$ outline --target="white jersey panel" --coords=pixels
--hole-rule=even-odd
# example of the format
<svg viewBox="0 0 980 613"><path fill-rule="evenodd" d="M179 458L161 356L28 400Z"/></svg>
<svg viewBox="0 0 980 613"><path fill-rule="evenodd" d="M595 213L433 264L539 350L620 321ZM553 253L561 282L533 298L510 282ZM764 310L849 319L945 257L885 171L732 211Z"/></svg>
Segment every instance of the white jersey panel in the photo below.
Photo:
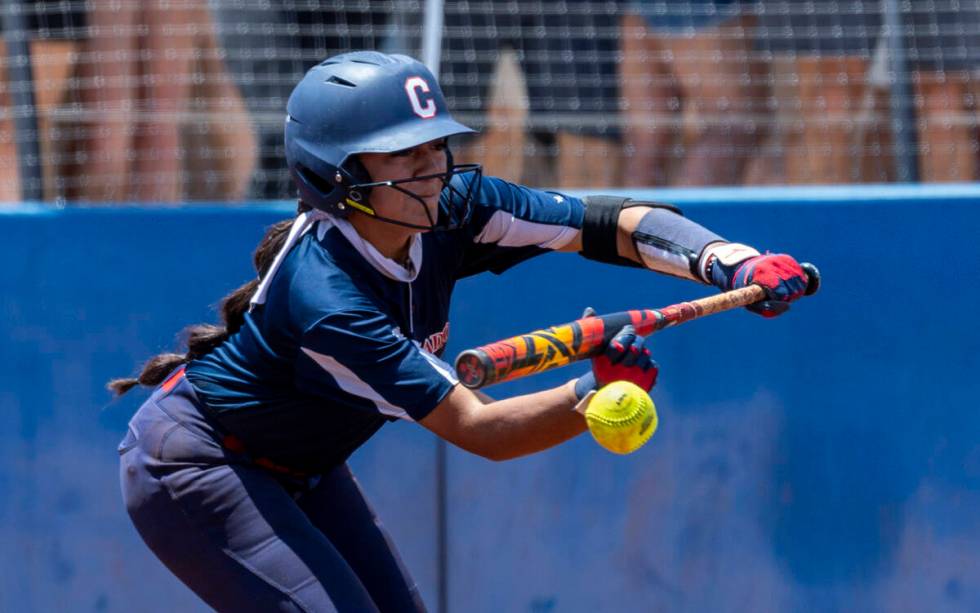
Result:
<svg viewBox="0 0 980 613"><path fill-rule="evenodd" d="M317 352L307 348L301 350L334 378L340 388L353 395L372 401L381 413L409 421L414 421L404 409L389 402L380 395L367 383L360 378L352 371L332 357Z"/></svg>
<svg viewBox="0 0 980 613"><path fill-rule="evenodd" d="M496 211L476 238L476 242L483 243L495 243L504 247L513 247L534 246L553 250L561 248L573 240L579 232L578 228L538 222L521 219L506 211Z"/></svg>

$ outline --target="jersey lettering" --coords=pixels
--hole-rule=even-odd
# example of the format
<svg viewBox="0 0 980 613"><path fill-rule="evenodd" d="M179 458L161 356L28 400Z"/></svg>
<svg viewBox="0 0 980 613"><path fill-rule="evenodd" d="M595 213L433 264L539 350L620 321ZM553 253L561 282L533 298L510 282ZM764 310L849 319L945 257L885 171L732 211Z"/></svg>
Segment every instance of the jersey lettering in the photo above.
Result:
<svg viewBox="0 0 980 613"><path fill-rule="evenodd" d="M437 111L435 100L430 96L426 96L423 104L422 94L429 94L431 90L429 84L421 77L415 76L407 79L405 83L405 89L415 114L424 119L429 119L435 116Z"/></svg>
<svg viewBox="0 0 980 613"><path fill-rule="evenodd" d="M434 355L438 355L441 350L445 347L449 336L449 323L447 322L441 331L433 334L426 338L423 345L423 348Z"/></svg>

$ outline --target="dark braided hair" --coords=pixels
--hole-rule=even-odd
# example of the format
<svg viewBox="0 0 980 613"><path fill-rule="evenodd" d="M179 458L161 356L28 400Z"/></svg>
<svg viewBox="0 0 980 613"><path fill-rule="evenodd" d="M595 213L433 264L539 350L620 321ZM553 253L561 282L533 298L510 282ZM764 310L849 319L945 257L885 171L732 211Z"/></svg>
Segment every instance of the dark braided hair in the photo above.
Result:
<svg viewBox="0 0 980 613"><path fill-rule="evenodd" d="M255 293L261 279L269 270L277 254L285 243L294 219L289 219L278 222L270 227L253 254L253 262L259 277L244 284L226 296L220 303L222 325L204 324L192 325L185 329L187 352L183 355L176 353L162 353L150 359L143 367L138 377L114 379L108 382L107 388L118 396L125 393L137 385L152 386L159 385L167 375L180 365L207 355L242 327L251 296ZM307 206L300 204L300 212L308 210Z"/></svg>

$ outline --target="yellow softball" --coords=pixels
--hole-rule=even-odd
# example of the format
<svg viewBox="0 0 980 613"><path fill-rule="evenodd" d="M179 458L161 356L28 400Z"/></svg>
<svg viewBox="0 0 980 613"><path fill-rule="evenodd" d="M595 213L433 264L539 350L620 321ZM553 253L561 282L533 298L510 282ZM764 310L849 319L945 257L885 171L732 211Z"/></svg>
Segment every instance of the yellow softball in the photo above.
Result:
<svg viewBox="0 0 980 613"><path fill-rule="evenodd" d="M590 431L595 440L605 449L618 454L627 454L633 452L646 443L657 429L658 419L655 406L649 394L634 383L626 381L615 381L599 389L591 399L585 411L585 417Z"/></svg>

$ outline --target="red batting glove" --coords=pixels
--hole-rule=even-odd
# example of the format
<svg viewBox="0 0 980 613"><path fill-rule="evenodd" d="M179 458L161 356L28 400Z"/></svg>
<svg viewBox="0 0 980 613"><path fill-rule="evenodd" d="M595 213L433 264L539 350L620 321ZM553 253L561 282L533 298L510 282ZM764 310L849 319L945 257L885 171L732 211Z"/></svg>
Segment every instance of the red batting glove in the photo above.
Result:
<svg viewBox="0 0 980 613"><path fill-rule="evenodd" d="M712 283L723 290L737 289L754 284L766 289L767 299L748 306L749 310L760 314L764 317L776 317L789 309L789 303L804 295L808 281L807 275L796 260L787 254L768 254L756 255L732 264L716 259L708 264Z"/></svg>
<svg viewBox="0 0 980 613"><path fill-rule="evenodd" d="M576 396L580 399L593 389L597 389L614 381L624 380L632 382L648 392L654 387L659 373L659 366L652 358L650 349L645 346L647 338L637 335L633 326L627 325L609 342L602 354L592 359L592 370L577 381L575 387Z"/></svg>

